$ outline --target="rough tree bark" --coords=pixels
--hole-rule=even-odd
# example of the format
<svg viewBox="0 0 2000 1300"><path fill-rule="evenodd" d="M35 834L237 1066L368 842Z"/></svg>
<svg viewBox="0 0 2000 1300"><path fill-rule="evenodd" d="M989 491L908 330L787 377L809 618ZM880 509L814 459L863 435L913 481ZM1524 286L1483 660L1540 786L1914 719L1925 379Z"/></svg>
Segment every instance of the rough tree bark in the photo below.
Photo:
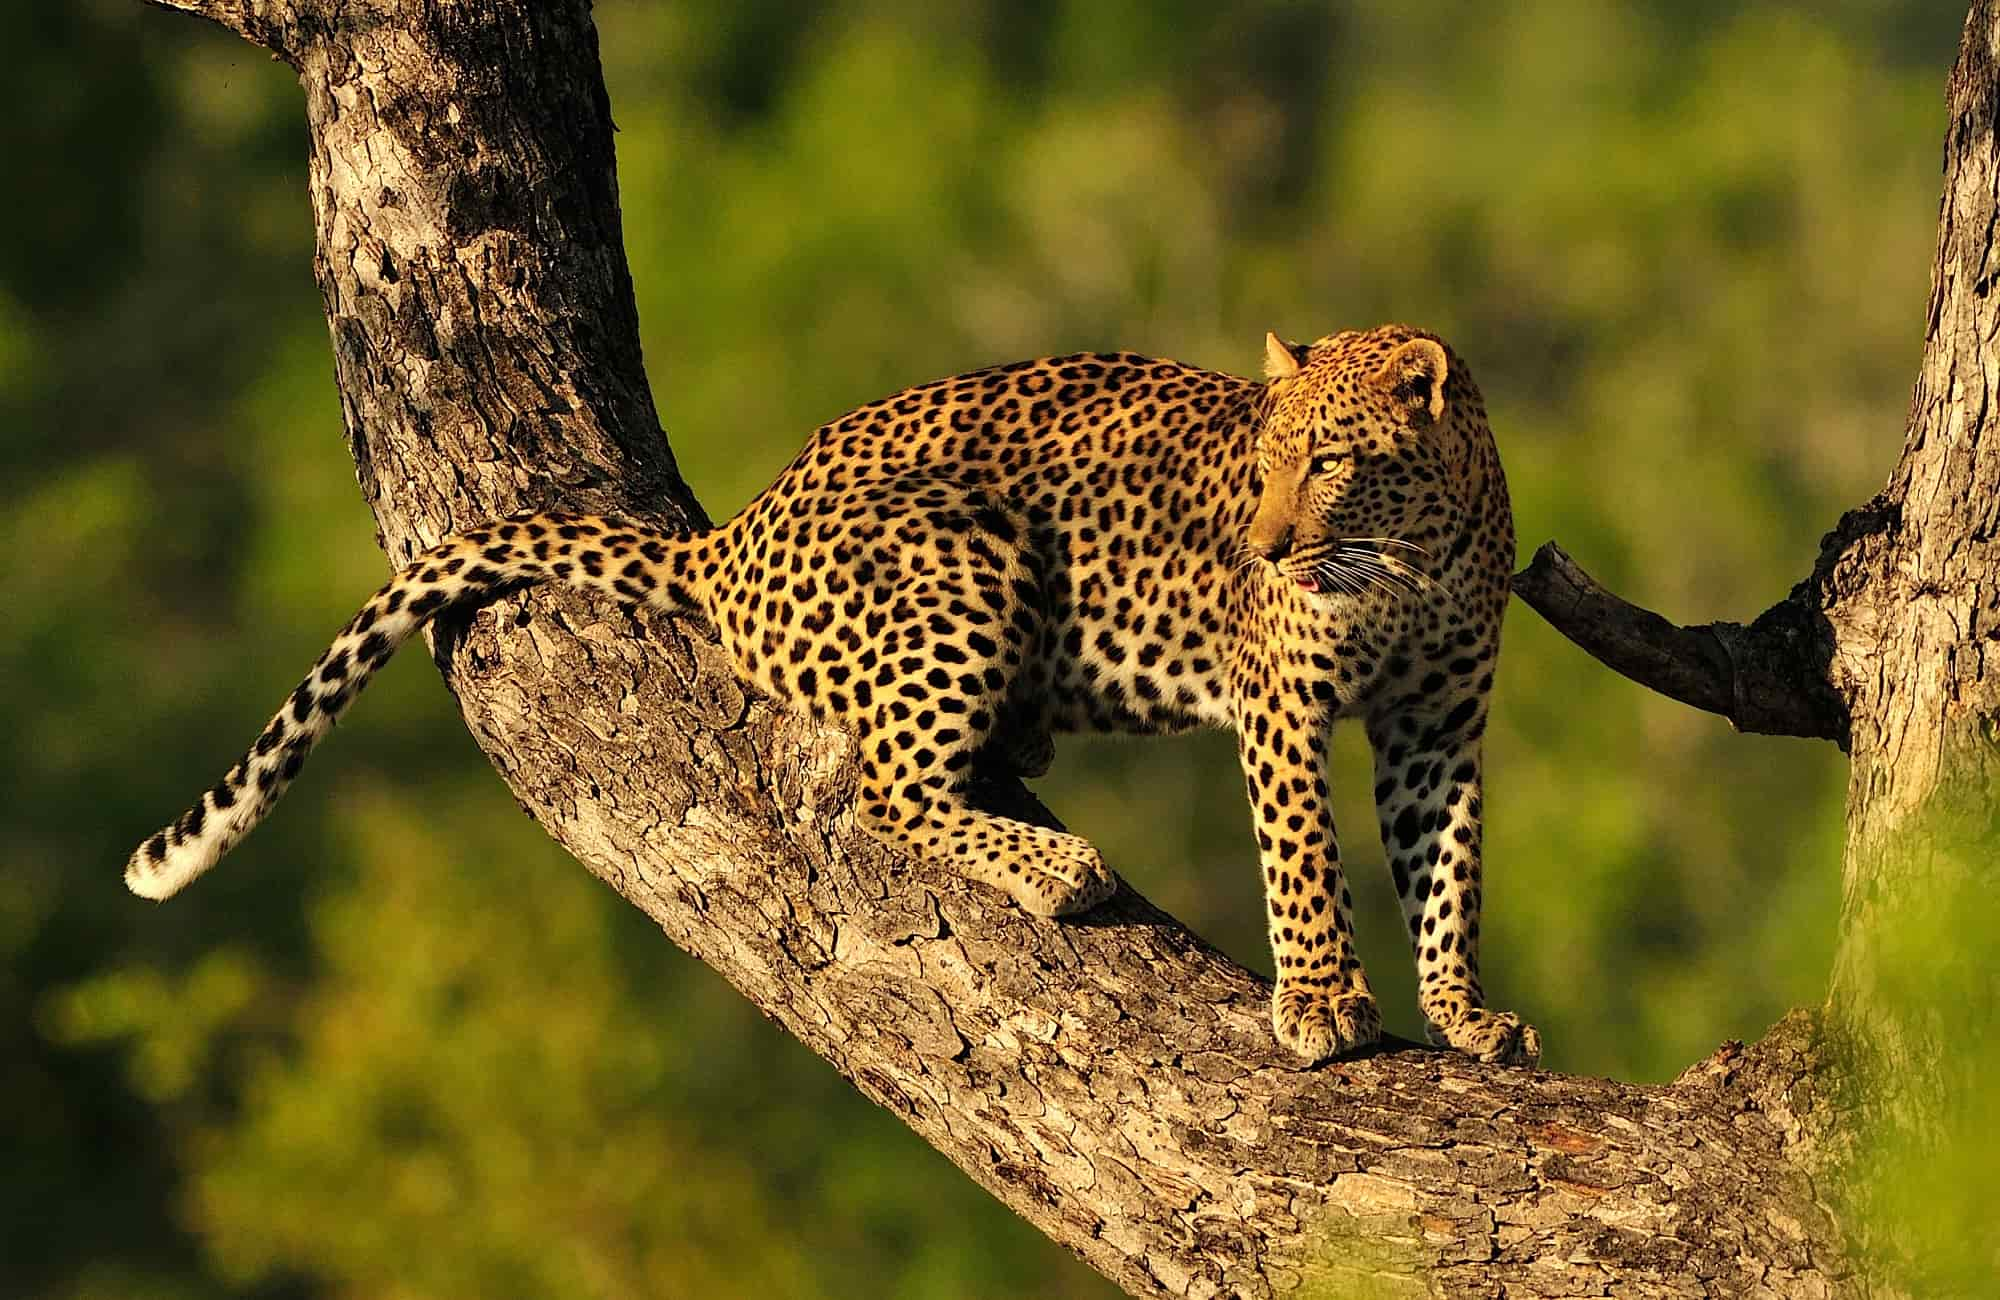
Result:
<svg viewBox="0 0 2000 1300"><path fill-rule="evenodd" d="M1696 1296L1858 1294L1838 1220L1813 1190L1820 1129L1792 1101L1823 1067L1830 1026L1904 1062L1949 1052L1934 1016L1877 1014L1869 938L1931 868L1879 852L1950 774L1971 774L1991 794L1996 681L1982 655L2000 636L2000 453L1986 427L2000 377L1991 286L1996 195L1994 11L1981 0L1953 78L1946 196L1929 337L1901 464L1882 495L1841 522L1809 580L1753 625L1686 629L1601 601L1582 571L1538 561L1521 582L1532 603L1619 668L1752 728L1838 738L1855 758L1842 953L1826 1015L1795 1013L1748 1051L1731 1045L1666 1088L1487 1067L1409 1044L1316 1070L1301 1070L1270 1041L1265 985L1129 891L1078 923L1039 921L936 868L894 857L851 829L847 739L747 696L704 628L543 591L496 603L438 630L433 649L472 730L521 803L583 864L1014 1210L1136 1295L1267 1295L1326 1278L1340 1295L1364 1280L1384 1294ZM348 439L385 548L397 560L453 530L528 506L616 510L673 524L701 521L650 404L621 238L608 106L584 0L156 0L218 20L292 65L305 89L317 255Z"/></svg>

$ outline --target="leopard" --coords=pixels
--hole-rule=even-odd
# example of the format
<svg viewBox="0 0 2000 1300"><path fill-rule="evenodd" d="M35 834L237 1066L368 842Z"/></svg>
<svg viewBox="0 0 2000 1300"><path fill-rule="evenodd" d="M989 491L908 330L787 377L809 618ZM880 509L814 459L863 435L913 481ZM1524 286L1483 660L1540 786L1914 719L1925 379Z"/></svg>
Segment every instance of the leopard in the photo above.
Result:
<svg viewBox="0 0 2000 1300"><path fill-rule="evenodd" d="M707 620L745 683L851 733L857 768L852 824L871 839L999 889L1040 918L1085 913L1121 887L1087 838L983 810L972 796L983 774L1045 775L1059 734L1234 731L1259 860L1275 974L1269 1014L1277 1042L1307 1065L1367 1049L1382 1038L1380 1011L1359 957L1330 798L1329 749L1335 722L1360 721L1373 752L1378 824L1417 970L1419 1008L1430 1041L1488 1063L1534 1065L1541 1051L1535 1028L1484 1003L1478 960L1482 895L1483 743L1515 548L1510 500L1482 397L1463 361L1434 333L1395 323L1296 343L1268 334L1261 380L1125 352L1078 353L991 367L908 388L821 425L772 484L722 526L685 533L614 516L531 511L470 529L418 554L357 611L243 756L179 818L139 844L125 875L137 895L164 900L208 869L271 811L313 749L396 649L443 610L542 582Z"/></svg>

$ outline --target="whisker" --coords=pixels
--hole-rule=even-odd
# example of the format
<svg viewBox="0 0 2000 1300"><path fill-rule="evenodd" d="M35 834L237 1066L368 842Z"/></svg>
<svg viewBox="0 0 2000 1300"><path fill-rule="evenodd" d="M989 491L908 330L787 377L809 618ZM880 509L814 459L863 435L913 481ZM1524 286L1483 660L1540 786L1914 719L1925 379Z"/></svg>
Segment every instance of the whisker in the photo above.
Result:
<svg viewBox="0 0 2000 1300"><path fill-rule="evenodd" d="M1413 594L1427 590L1436 591L1450 598L1450 592L1427 573L1398 557L1377 552L1358 552L1345 557L1347 563L1378 576L1386 584L1392 583L1399 589Z"/></svg>
<svg viewBox="0 0 2000 1300"><path fill-rule="evenodd" d="M1353 560L1348 562L1353 571L1364 576L1376 586L1385 590L1399 591L1408 594L1414 594L1419 590L1405 575L1370 560Z"/></svg>
<svg viewBox="0 0 2000 1300"><path fill-rule="evenodd" d="M1327 585L1347 595L1362 595L1362 588L1358 586L1353 576L1337 566L1324 563L1313 565L1313 574Z"/></svg>
<svg viewBox="0 0 2000 1300"><path fill-rule="evenodd" d="M1394 596L1403 596L1414 594L1407 586L1380 571L1362 571L1362 577L1370 588Z"/></svg>
<svg viewBox="0 0 2000 1300"><path fill-rule="evenodd" d="M1248 545L1248 525L1239 528L1235 543L1229 575L1232 579L1251 568L1259 558L1256 552Z"/></svg>
<svg viewBox="0 0 2000 1300"><path fill-rule="evenodd" d="M1405 573L1413 578L1439 590L1443 590L1442 586L1429 574L1399 557L1388 555L1377 555L1372 557L1373 561L1387 568Z"/></svg>
<svg viewBox="0 0 2000 1300"><path fill-rule="evenodd" d="M1339 544L1370 544L1400 548L1428 557L1430 553L1427 548L1403 539L1384 537L1350 537L1341 539Z"/></svg>
<svg viewBox="0 0 2000 1300"><path fill-rule="evenodd" d="M1384 556L1378 557L1392 566L1407 571L1412 578L1421 582L1427 589L1435 592L1455 605L1461 604L1455 592L1429 575L1403 561Z"/></svg>
<svg viewBox="0 0 2000 1300"><path fill-rule="evenodd" d="M1403 590L1412 594L1418 594L1432 590L1442 590L1436 583L1420 573L1388 566L1379 566L1381 571L1397 584Z"/></svg>
<svg viewBox="0 0 2000 1300"><path fill-rule="evenodd" d="M1360 596L1367 594L1369 586L1365 576L1346 566L1329 559L1315 564L1312 570L1330 585L1349 595Z"/></svg>
<svg viewBox="0 0 2000 1300"><path fill-rule="evenodd" d="M1356 598L1379 592L1391 598L1435 593L1457 605L1457 597L1410 556L1429 558L1430 552L1425 547L1397 537L1352 537L1327 540L1293 556L1278 569L1282 575L1292 580L1311 575L1323 588ZM1261 558L1251 551L1238 563L1237 573Z"/></svg>
<svg viewBox="0 0 2000 1300"><path fill-rule="evenodd" d="M1370 552L1351 557L1349 562L1393 573L1406 578L1427 579L1428 575L1421 570L1393 556Z"/></svg>

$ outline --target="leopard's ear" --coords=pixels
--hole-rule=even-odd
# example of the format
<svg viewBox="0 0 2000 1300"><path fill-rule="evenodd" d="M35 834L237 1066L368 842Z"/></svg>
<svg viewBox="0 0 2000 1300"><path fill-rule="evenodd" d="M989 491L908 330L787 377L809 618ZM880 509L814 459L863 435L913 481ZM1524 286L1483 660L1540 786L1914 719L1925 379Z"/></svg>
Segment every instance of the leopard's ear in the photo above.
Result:
<svg viewBox="0 0 2000 1300"><path fill-rule="evenodd" d="M1433 339L1418 337L1405 342L1394 351L1377 372L1374 382L1405 408L1412 423L1433 423L1442 418L1445 406L1444 390L1448 376L1448 360L1443 347Z"/></svg>
<svg viewBox="0 0 2000 1300"><path fill-rule="evenodd" d="M1264 372L1267 379L1274 382L1292 377L1298 373L1309 351L1309 344L1287 344L1273 332L1267 332L1265 343L1266 349Z"/></svg>

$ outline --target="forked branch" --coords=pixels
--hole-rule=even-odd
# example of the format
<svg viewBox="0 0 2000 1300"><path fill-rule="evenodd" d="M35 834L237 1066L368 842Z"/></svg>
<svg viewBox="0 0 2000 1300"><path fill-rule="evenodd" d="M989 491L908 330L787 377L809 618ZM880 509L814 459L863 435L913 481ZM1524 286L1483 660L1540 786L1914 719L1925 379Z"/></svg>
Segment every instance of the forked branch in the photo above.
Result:
<svg viewBox="0 0 2000 1300"><path fill-rule="evenodd" d="M1668 697L1725 717L1741 732L1830 739L1844 745L1848 728L1845 708L1826 682L1825 662L1831 637L1819 631L1824 622L1798 593L1769 609L1749 626L1724 621L1685 628L1620 598L1592 578L1553 540L1538 549L1528 567L1513 578L1513 592L1567 638L1615 672Z"/></svg>

